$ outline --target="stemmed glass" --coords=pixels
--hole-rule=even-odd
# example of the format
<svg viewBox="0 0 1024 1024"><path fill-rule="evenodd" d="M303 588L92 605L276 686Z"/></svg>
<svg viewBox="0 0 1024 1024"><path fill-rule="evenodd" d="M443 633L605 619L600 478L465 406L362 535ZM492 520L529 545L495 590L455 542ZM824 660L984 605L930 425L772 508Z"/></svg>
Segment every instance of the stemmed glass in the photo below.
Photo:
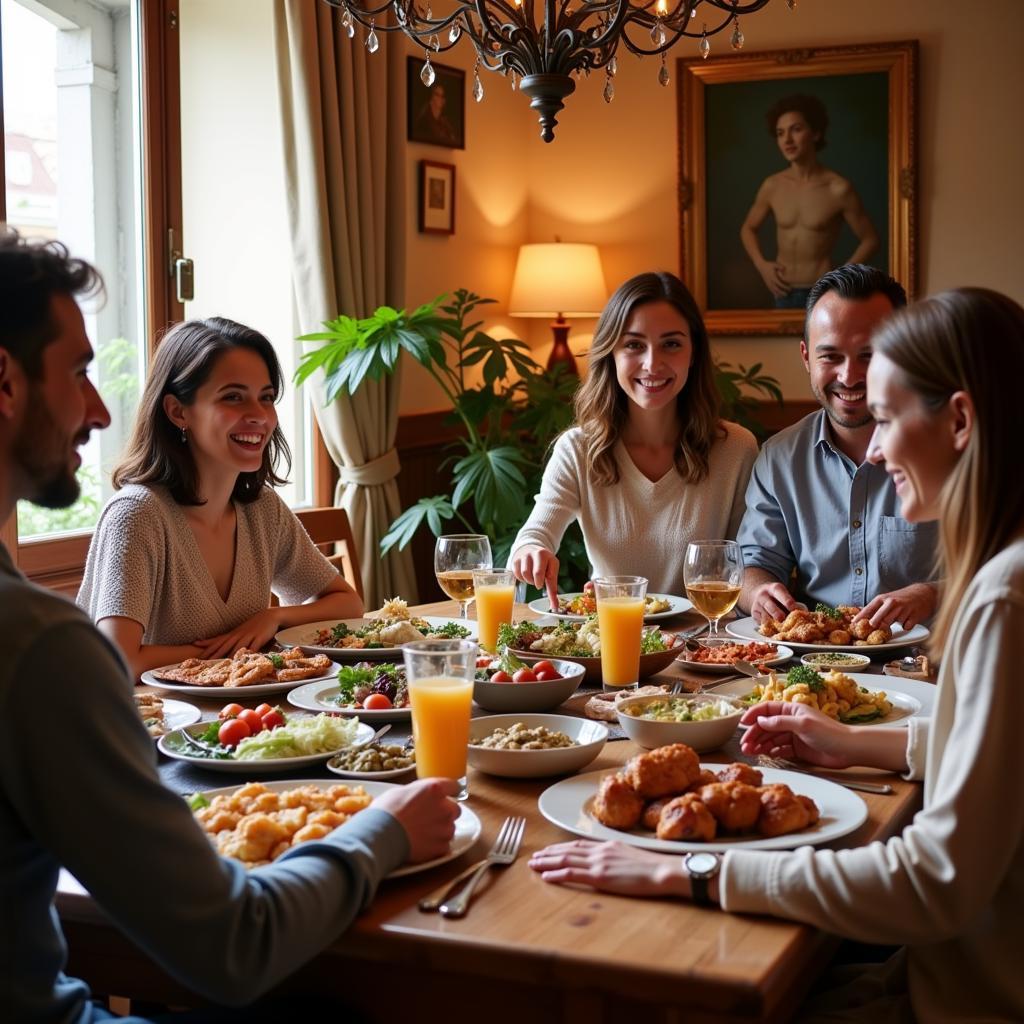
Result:
<svg viewBox="0 0 1024 1024"><path fill-rule="evenodd" d="M726 540L692 542L688 544L684 566L684 581L687 595L696 609L708 619L711 639L717 639L719 635L718 625L720 618L732 610L738 601L741 590L743 570L742 554L738 542Z"/></svg>
<svg viewBox="0 0 1024 1024"><path fill-rule="evenodd" d="M468 619L468 606L474 595L473 570L490 570L492 566L492 554L487 536L476 534L457 534L439 536L435 545L434 568L438 584L449 597L459 602L461 618Z"/></svg>

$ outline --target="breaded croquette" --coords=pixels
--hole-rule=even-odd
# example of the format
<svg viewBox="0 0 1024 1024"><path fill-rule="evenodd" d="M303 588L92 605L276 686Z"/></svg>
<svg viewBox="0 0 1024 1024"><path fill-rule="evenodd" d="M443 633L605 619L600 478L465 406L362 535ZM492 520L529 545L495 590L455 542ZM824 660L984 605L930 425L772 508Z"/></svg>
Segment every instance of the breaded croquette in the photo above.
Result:
<svg viewBox="0 0 1024 1024"><path fill-rule="evenodd" d="M699 758L690 746L683 744L672 744L636 756L627 763L623 774L635 791L642 797L649 800L665 795L683 793L700 775Z"/></svg>
<svg viewBox="0 0 1024 1024"><path fill-rule="evenodd" d="M755 787L737 781L711 783L699 791L698 796L714 817L722 830L735 833L749 831L756 825L761 811L760 793Z"/></svg>
<svg viewBox="0 0 1024 1024"><path fill-rule="evenodd" d="M696 794L687 793L668 802L662 811L656 831L657 839L680 841L712 841L716 834L716 820Z"/></svg>
<svg viewBox="0 0 1024 1024"><path fill-rule="evenodd" d="M645 803L622 775L614 774L606 777L602 780L592 805L592 813L597 820L608 827L627 831L639 823Z"/></svg>
<svg viewBox="0 0 1024 1024"><path fill-rule="evenodd" d="M761 808L757 824L758 832L767 837L774 837L802 830L817 820L818 814L816 805L809 798L796 796L786 784L772 784L762 788L760 792Z"/></svg>
<svg viewBox="0 0 1024 1024"><path fill-rule="evenodd" d="M720 770L715 777L708 782L724 782L735 781L742 782L750 786L759 787L763 782L763 776L761 771L743 762L733 762Z"/></svg>

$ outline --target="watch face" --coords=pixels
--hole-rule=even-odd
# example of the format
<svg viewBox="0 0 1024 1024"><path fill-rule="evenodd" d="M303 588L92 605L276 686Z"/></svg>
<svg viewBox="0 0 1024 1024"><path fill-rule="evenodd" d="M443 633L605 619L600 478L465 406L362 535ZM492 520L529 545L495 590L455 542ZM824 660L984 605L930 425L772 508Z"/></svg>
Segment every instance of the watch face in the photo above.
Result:
<svg viewBox="0 0 1024 1024"><path fill-rule="evenodd" d="M698 852L689 854L686 860L686 868L692 874L704 876L714 873L719 863L718 858L715 854L711 853Z"/></svg>

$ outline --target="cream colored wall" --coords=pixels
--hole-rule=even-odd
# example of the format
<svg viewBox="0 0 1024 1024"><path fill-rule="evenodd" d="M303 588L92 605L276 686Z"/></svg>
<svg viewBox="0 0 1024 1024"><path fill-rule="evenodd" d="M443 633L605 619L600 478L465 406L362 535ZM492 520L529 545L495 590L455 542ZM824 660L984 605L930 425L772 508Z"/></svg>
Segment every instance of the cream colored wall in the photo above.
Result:
<svg viewBox="0 0 1024 1024"><path fill-rule="evenodd" d="M473 206L469 220L460 219L454 239L417 238L411 215L406 297L412 302L438 285L444 288L471 275L491 295L504 302L510 285L516 245L521 241L592 241L600 246L609 288L642 269L678 269L676 82L664 89L657 82L658 61L621 56L614 102L603 102L601 75L582 81L565 105L553 144L542 143L525 97L492 88L479 108L469 100L466 152L409 146L409 165L425 153L453 152L460 171L459 196L463 203L472 186ZM742 23L749 50L920 39L918 115L919 219L918 258L920 294L970 282L997 288L1023 301L1024 191L1019 185L1024 158L1019 106L1024 90L1024 65L1019 50L1024 34L1024 1L992 0L966 6L962 0L801 0L793 12L780 0ZM758 360L782 381L786 397L807 398L806 379L795 338L718 338L714 345L724 359L749 364ZM550 340L544 322L512 323L544 356ZM575 351L585 343L592 324L576 324L570 341ZM471 51L464 42L445 58L468 66ZM518 212L511 223L491 225L507 216L514 192ZM713 54L728 48L726 33L712 38ZM672 57L695 54L696 44L683 43ZM417 407L403 395L403 412Z"/></svg>

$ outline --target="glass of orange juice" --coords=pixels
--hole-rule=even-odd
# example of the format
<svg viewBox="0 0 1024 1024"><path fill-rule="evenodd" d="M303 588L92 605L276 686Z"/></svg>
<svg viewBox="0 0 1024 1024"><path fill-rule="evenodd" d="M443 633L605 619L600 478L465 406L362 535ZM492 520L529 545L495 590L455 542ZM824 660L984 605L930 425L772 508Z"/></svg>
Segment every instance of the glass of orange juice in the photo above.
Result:
<svg viewBox="0 0 1024 1024"><path fill-rule="evenodd" d="M512 570L508 569L500 570L474 570L472 574L478 626L479 642L481 647L492 653L497 649L498 627L503 623L511 623L513 610L515 590L515 580Z"/></svg>
<svg viewBox="0 0 1024 1024"><path fill-rule="evenodd" d="M467 773L467 750L478 645L468 640L423 640L402 645L411 709L417 773L418 777L444 777L456 780L461 787L456 799L463 800L468 796Z"/></svg>
<svg viewBox="0 0 1024 1024"><path fill-rule="evenodd" d="M617 690L637 686L645 600L648 579L635 576L606 576L594 578L594 584L600 639L600 649L603 690Z"/></svg>
<svg viewBox="0 0 1024 1024"><path fill-rule="evenodd" d="M744 566L741 550L737 542L729 540L707 540L688 543L684 565L684 582L687 595L696 609L708 619L710 638L718 638L720 618L733 610L740 596Z"/></svg>

